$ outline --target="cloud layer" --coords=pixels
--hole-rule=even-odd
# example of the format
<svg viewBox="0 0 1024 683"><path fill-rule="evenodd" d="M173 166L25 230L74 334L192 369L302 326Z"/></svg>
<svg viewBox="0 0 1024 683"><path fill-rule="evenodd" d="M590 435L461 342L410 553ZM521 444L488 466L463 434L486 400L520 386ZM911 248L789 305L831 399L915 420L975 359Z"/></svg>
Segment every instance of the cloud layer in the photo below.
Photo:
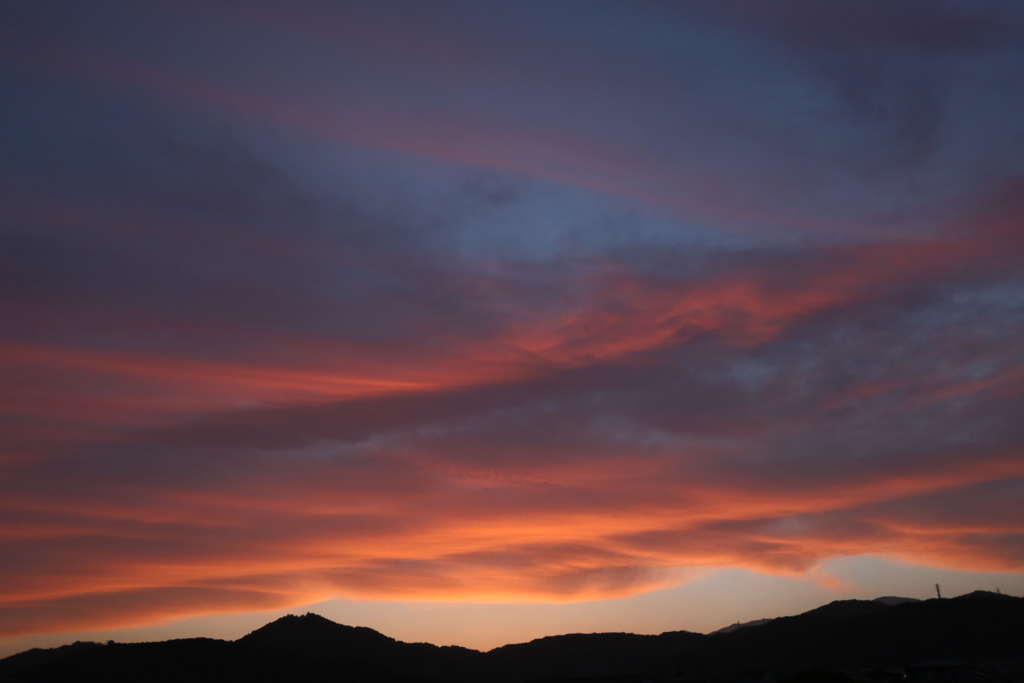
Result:
<svg viewBox="0 0 1024 683"><path fill-rule="evenodd" d="M781 574L805 573L829 558L871 554L976 571L1024 570L1024 154L1024 23L1013 3L782 3L715 2L524 6L518 3L365 6L306 3L93 3L69 9L12 1L0 8L0 194L0 635L114 627L194 614L276 608L338 596L557 602L626 595L677 583L693 568L727 565Z"/></svg>

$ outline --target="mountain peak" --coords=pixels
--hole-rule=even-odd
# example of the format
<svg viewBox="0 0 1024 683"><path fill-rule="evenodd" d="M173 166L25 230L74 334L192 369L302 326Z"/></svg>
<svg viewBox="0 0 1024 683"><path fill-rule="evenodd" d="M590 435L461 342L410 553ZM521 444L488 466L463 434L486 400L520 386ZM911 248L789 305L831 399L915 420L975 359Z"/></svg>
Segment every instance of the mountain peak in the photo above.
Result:
<svg viewBox="0 0 1024 683"><path fill-rule="evenodd" d="M883 596L874 599L872 602L883 604L889 606L894 606L899 604L920 602L920 599L894 596Z"/></svg>
<svg viewBox="0 0 1024 683"><path fill-rule="evenodd" d="M313 648L321 649L326 646L332 649L344 649L364 647L378 647L394 643L395 640L367 627L356 627L339 624L319 615L310 612L303 615L286 615L244 636L238 642L246 644L306 650Z"/></svg>
<svg viewBox="0 0 1024 683"><path fill-rule="evenodd" d="M1017 600L1021 599L1014 596L1002 593L983 590L976 590L974 591L957 597L952 599L999 599Z"/></svg>

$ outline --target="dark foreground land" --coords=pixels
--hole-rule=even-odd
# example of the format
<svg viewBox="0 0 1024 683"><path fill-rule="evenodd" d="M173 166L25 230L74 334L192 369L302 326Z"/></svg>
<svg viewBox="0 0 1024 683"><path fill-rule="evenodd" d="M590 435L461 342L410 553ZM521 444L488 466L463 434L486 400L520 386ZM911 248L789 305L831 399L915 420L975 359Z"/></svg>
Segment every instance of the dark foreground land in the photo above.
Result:
<svg viewBox="0 0 1024 683"><path fill-rule="evenodd" d="M313 614L283 617L234 642L201 638L152 643L112 644L81 643L48 650L34 649L0 661L0 682L46 683L81 682L127 683L268 681L380 683L398 682L513 683L532 681L566 681L612 683L730 681L736 683L927 683L1024 681L1024 598L978 592L953 599L918 601L837 601L800 615L710 635L681 631L652 636L617 633L564 635L501 647L485 653L463 648L399 642L370 629L340 625Z"/></svg>

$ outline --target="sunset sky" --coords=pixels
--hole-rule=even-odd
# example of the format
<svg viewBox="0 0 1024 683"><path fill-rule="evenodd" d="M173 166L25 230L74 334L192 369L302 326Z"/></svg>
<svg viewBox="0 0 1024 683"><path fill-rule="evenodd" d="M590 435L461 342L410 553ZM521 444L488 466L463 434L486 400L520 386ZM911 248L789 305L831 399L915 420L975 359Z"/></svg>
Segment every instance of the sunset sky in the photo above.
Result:
<svg viewBox="0 0 1024 683"><path fill-rule="evenodd" d="M1013 1L790 0L357 2L240 0L0 0L0 655L82 639L150 640L186 636L237 637L283 613L312 611L399 638L484 648L559 632L713 630L734 622L795 613L835 599L995 590L1024 595L1024 3Z"/></svg>

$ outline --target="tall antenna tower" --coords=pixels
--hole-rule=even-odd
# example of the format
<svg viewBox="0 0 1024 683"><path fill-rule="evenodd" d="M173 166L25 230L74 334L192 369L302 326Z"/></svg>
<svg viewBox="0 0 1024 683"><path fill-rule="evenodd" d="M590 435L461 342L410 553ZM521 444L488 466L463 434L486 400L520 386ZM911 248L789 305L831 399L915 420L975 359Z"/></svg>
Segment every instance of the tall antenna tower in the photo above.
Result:
<svg viewBox="0 0 1024 683"><path fill-rule="evenodd" d="M942 598L939 583L935 585L937 596L937 598L940 599Z"/></svg>

